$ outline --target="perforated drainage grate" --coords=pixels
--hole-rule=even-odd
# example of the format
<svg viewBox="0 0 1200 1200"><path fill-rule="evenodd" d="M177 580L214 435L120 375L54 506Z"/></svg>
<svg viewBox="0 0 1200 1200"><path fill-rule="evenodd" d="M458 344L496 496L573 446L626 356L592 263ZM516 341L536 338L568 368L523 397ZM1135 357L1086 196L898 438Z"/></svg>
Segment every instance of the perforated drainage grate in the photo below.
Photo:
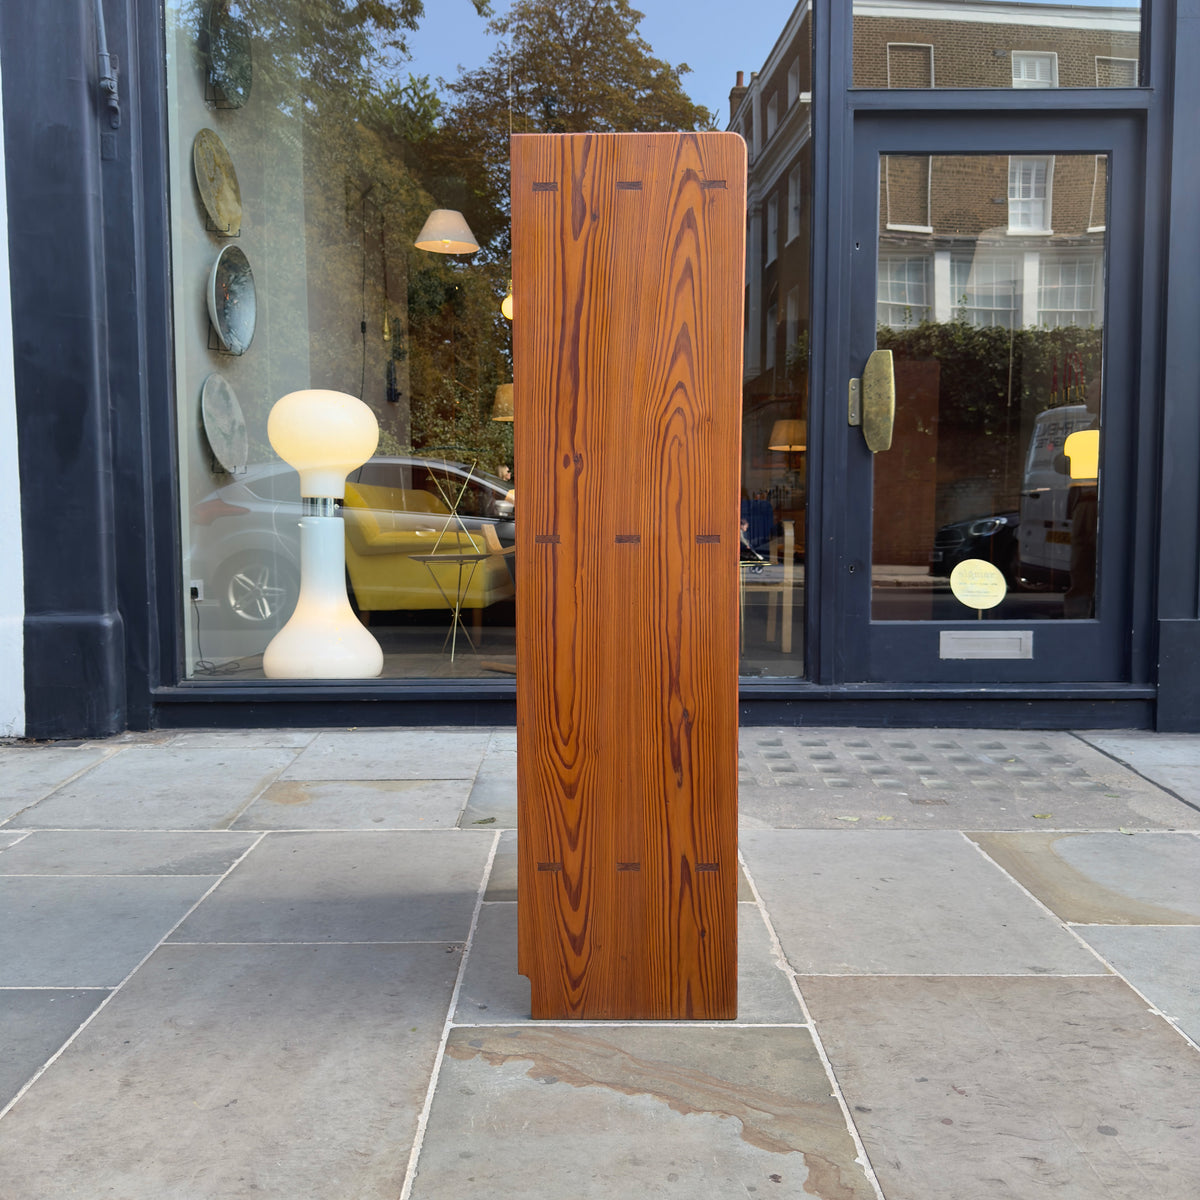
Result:
<svg viewBox="0 0 1200 1200"><path fill-rule="evenodd" d="M873 794L890 793L921 807L953 804L960 796L1004 802L1019 797L1065 790L1111 790L1112 785L1089 778L1086 770L1061 741L1055 745L1017 733L1003 739L991 734L934 735L928 738L919 732L897 736L886 731L864 735L861 729L843 738L837 730L807 731L782 730L768 734L743 733L738 771L743 784L813 790L857 788Z"/></svg>

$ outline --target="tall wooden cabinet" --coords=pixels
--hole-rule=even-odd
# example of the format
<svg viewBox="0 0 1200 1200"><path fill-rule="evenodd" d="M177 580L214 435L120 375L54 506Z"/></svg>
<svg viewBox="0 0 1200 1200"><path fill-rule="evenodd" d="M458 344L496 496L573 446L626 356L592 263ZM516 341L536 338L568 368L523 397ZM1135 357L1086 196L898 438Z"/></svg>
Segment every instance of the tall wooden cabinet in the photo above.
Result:
<svg viewBox="0 0 1200 1200"><path fill-rule="evenodd" d="M745 249L745 147L735 134L518 135L512 142L514 413L518 596L519 970L529 977L535 1018L718 1019L736 1016L738 553L743 284Z"/></svg>

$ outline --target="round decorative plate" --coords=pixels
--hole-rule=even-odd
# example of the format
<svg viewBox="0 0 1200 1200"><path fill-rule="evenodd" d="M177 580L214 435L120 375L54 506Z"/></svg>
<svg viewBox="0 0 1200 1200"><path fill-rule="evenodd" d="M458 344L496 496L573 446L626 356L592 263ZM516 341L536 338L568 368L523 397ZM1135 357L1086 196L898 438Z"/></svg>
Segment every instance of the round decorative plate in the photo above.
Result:
<svg viewBox="0 0 1200 1200"><path fill-rule="evenodd" d="M235 169L227 150L219 136L212 129L204 128L197 133L193 143L193 164L196 182L201 198L210 220L216 231L226 236L235 237L240 234L242 214L240 190Z"/></svg>
<svg viewBox="0 0 1200 1200"><path fill-rule="evenodd" d="M252 79L251 39L248 25L241 18L232 16L224 8L220 0L214 0L209 12L207 51L209 80L230 107L239 108L245 104L250 94Z"/></svg>
<svg viewBox="0 0 1200 1200"><path fill-rule="evenodd" d="M203 383L201 398L201 412L204 429L215 459L227 473L234 474L245 471L248 457L248 436L243 411L233 388L222 375L213 372Z"/></svg>
<svg viewBox="0 0 1200 1200"><path fill-rule="evenodd" d="M235 355L243 354L250 344L254 334L256 318L256 297L252 272L246 255L236 244L229 244L219 253L210 274L207 299L210 318L224 348Z"/></svg>

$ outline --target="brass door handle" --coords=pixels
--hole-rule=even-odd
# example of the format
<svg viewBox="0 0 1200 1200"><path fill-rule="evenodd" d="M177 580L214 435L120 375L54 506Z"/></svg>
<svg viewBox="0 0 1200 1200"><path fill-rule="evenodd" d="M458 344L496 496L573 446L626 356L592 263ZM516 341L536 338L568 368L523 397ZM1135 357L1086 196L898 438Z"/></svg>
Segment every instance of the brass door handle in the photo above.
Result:
<svg viewBox="0 0 1200 1200"><path fill-rule="evenodd" d="M850 380L849 424L862 427L865 442L872 453L885 451L891 448L895 410L895 389L893 355L891 350L875 350L869 357L861 378Z"/></svg>

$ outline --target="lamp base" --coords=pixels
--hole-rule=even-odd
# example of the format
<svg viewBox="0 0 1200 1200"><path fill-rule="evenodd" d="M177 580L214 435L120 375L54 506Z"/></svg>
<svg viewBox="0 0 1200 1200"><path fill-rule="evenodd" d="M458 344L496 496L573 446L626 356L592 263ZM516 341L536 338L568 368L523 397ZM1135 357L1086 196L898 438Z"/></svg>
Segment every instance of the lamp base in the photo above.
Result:
<svg viewBox="0 0 1200 1200"><path fill-rule="evenodd" d="M306 517L300 521L301 571L300 594L293 615L268 644L263 657L264 674L271 679L339 679L374 678L382 672L383 649L350 608L345 586L344 524L341 517Z"/></svg>

